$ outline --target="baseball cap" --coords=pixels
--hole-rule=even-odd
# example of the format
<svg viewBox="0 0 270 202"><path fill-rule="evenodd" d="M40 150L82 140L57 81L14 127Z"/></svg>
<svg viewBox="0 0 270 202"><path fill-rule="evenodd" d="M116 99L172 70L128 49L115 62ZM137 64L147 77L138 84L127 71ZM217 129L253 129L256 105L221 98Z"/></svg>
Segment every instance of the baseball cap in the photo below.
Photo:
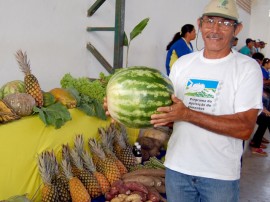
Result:
<svg viewBox="0 0 270 202"><path fill-rule="evenodd" d="M235 0L210 0L210 1L204 10L203 15L210 16L214 16L221 17L233 20L238 21L239 16Z"/></svg>

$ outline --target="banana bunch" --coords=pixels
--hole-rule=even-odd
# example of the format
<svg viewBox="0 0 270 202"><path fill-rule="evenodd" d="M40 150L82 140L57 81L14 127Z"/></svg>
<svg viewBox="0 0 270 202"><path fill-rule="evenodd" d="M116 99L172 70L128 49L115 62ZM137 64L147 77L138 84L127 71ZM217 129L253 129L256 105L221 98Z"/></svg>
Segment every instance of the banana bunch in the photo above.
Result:
<svg viewBox="0 0 270 202"><path fill-rule="evenodd" d="M2 123L6 123L11 121L16 120L20 118L20 116L19 116L10 108L3 102L5 101L0 100L0 124Z"/></svg>

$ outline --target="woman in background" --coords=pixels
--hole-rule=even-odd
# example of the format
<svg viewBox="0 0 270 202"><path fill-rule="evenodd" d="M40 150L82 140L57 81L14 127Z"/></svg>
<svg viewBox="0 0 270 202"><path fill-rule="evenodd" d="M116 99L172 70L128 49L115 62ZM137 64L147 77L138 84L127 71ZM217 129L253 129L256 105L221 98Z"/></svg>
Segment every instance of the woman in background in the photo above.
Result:
<svg viewBox="0 0 270 202"><path fill-rule="evenodd" d="M190 24L186 24L181 28L181 32L176 33L173 38L171 42L168 44L166 49L168 52L167 51L166 64L166 70L168 75L169 75L171 68L173 64L178 58L182 56L190 53L193 52L193 47L190 41L194 40L196 37L196 31L194 26Z"/></svg>

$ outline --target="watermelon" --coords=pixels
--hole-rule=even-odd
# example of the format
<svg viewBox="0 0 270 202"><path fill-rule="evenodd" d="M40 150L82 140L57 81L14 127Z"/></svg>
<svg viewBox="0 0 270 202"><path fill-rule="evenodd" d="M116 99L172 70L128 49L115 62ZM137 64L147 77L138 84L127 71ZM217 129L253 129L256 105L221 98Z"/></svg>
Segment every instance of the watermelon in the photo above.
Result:
<svg viewBox="0 0 270 202"><path fill-rule="evenodd" d="M167 76L156 69L151 68L142 66L136 66L123 69L115 73L111 78L108 83L106 91L107 97L107 102L108 110L112 118L124 125L131 128L145 128L153 126L150 122L151 118L151 115L157 113L157 108L161 106L168 106L172 104L171 96L174 92L172 84L170 80Z"/></svg>
<svg viewBox="0 0 270 202"><path fill-rule="evenodd" d="M13 80L15 81L11 81L3 85L0 90L1 93L0 94L1 98L3 98L10 94L17 93L25 93L25 85L23 81L19 80Z"/></svg>

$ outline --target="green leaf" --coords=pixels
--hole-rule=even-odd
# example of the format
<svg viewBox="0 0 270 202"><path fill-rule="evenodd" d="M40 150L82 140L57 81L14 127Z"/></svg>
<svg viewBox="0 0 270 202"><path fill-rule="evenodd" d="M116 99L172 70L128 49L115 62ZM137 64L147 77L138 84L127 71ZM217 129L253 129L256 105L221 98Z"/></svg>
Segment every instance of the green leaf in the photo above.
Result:
<svg viewBox="0 0 270 202"><path fill-rule="evenodd" d="M143 19L140 23L136 25L130 34L130 41L140 34L146 26L149 20L149 18L144 18L146 19Z"/></svg>
<svg viewBox="0 0 270 202"><path fill-rule="evenodd" d="M53 125L57 129L64 125L67 121L71 120L71 116L68 110L64 105L59 102L58 102L46 107L39 108L35 107L34 110L34 112L38 112L39 114L40 119L47 125Z"/></svg>
<svg viewBox="0 0 270 202"><path fill-rule="evenodd" d="M127 46L128 46L128 39L126 33L124 31L124 44L122 45Z"/></svg>
<svg viewBox="0 0 270 202"><path fill-rule="evenodd" d="M95 111L97 116L98 117L103 120L106 120L107 119L105 111L103 107L100 103L95 100L94 100L93 104L94 104Z"/></svg>

